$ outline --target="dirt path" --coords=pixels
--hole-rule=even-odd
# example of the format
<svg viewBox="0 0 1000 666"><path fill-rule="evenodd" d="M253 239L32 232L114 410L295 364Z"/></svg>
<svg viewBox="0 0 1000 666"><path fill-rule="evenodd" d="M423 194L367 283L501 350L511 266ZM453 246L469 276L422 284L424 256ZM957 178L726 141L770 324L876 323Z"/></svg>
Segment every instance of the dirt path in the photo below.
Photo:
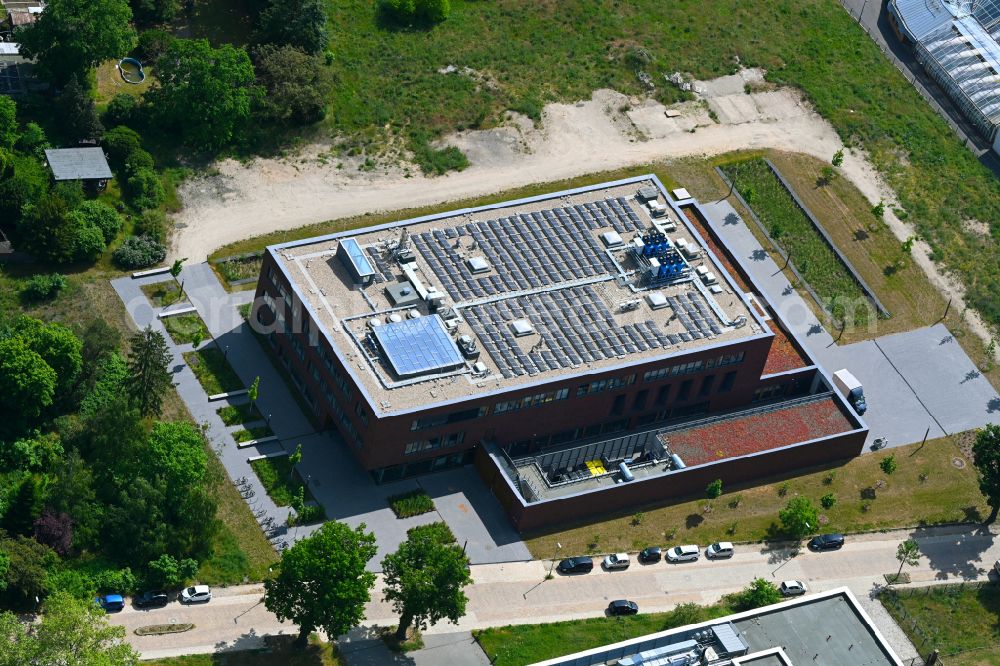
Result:
<svg viewBox="0 0 1000 666"><path fill-rule="evenodd" d="M545 108L541 130L525 119L513 116L503 128L457 133L446 140L465 151L472 165L464 171L430 179L397 167L362 172L357 160L324 157L327 146L314 145L290 159L257 159L245 164L230 159L217 164L217 175L190 179L179 191L185 208L178 215L171 256L200 261L216 248L246 237L369 212L389 211L474 197L526 185L686 156L719 154L741 149L768 148L805 153L827 160L843 145L832 126L803 101L797 90L783 89L745 93L745 84L761 81L759 72L750 70L697 85L701 100L667 108L649 99L637 105L625 96L610 90L597 90L590 100L569 104L550 104ZM862 153L848 153L840 170L873 204L883 199L890 206L896 198ZM953 307L965 309L962 288L928 259L928 249L917 241L913 257L947 298L954 298ZM886 220L895 235L903 241L915 232L887 210ZM990 336L975 312L967 313L971 329L986 341Z"/></svg>

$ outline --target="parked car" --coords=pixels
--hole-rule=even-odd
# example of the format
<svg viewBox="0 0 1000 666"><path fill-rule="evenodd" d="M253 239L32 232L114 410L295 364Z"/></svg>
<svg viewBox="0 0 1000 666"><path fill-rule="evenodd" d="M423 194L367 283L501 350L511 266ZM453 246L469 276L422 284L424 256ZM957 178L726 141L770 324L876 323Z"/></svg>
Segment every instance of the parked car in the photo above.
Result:
<svg viewBox="0 0 1000 666"><path fill-rule="evenodd" d="M617 553L605 557L602 563L605 569L612 570L627 569L631 563L627 553Z"/></svg>
<svg viewBox="0 0 1000 666"><path fill-rule="evenodd" d="M153 608L166 606L169 600L168 594L164 591L160 590L149 590L133 598L133 604L139 608Z"/></svg>
<svg viewBox="0 0 1000 666"><path fill-rule="evenodd" d="M615 600L610 602L607 610L609 615L615 616L626 615L634 615L638 613L638 607L635 602L627 600Z"/></svg>
<svg viewBox="0 0 1000 666"><path fill-rule="evenodd" d="M782 595L787 597L794 596L804 595L807 591L806 585L802 582L797 580L788 580L781 583L779 587L779 590Z"/></svg>
<svg viewBox="0 0 1000 666"><path fill-rule="evenodd" d="M671 548L666 551L666 559L670 562L678 562L697 561L700 556L700 548L696 545L684 545Z"/></svg>
<svg viewBox="0 0 1000 666"><path fill-rule="evenodd" d="M710 559L716 559L731 558L734 554L734 545L730 542L717 542L712 544L705 549L705 556Z"/></svg>
<svg viewBox="0 0 1000 666"><path fill-rule="evenodd" d="M117 612L122 610L125 606L124 598L119 594L106 594L108 595L99 596L95 599L96 603L107 612Z"/></svg>
<svg viewBox="0 0 1000 666"><path fill-rule="evenodd" d="M560 572L566 574L590 572L593 568L593 561L590 557L580 556L578 557L572 557L562 560L559 564L557 568Z"/></svg>
<svg viewBox="0 0 1000 666"><path fill-rule="evenodd" d="M662 554L661 547L647 547L638 554L638 560L643 563L653 563L661 561Z"/></svg>
<svg viewBox="0 0 1000 666"><path fill-rule="evenodd" d="M825 534L817 536L810 540L808 545L810 549L818 551L833 550L837 550L843 547L845 540L844 536L840 534Z"/></svg>
<svg viewBox="0 0 1000 666"><path fill-rule="evenodd" d="M180 599L180 603L203 603L211 600L212 594L208 585L196 585L187 588L181 592Z"/></svg>

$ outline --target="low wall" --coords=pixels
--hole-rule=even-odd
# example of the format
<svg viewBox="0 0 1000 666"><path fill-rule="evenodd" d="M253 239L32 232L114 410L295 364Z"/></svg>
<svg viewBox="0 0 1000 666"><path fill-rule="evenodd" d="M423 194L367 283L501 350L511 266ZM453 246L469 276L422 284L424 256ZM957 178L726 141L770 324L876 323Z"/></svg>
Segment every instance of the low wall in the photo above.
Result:
<svg viewBox="0 0 1000 666"><path fill-rule="evenodd" d="M732 458L607 488L565 497L525 504L494 456L501 455L481 446L477 450L475 465L484 482L505 509L515 529L523 533L567 523L590 519L657 501L700 495L712 480L721 479L726 487L829 463L843 461L861 455L868 430L861 429L812 441L737 458Z"/></svg>

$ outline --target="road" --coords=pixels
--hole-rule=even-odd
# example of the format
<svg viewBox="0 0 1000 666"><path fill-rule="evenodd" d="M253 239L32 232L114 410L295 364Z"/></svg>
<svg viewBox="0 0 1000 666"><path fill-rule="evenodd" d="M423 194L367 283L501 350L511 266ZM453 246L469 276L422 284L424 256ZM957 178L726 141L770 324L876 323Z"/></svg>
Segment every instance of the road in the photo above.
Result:
<svg viewBox="0 0 1000 666"><path fill-rule="evenodd" d="M755 576L777 581L792 579L803 580L813 592L847 585L859 599L867 600L874 586L883 583L882 574L897 571L896 549L899 543L912 535L919 542L922 554L918 567L907 568L914 584L986 579L993 562L1000 558L1000 545L994 533L977 527L928 529L852 536L840 552L815 553L804 550L795 555L788 549L769 550L759 546L740 546L732 560L675 564L633 565L627 571L607 572L596 569L590 574L544 579L551 563L542 561L474 566L472 572L474 583L467 589L468 611L457 627L446 622L431 628L428 633L443 633L509 624L548 622L601 615L609 600L624 597L636 601L643 612L666 611L683 602L710 603L746 586ZM183 607L173 602L166 608L140 612L130 607L108 619L126 628L129 641L147 658L255 647L263 635L297 632L293 624L281 623L261 605L262 585L215 589L213 601L201 606ZM190 632L160 636L134 636L134 629L153 623L195 623ZM397 620L388 604L374 599L367 607L367 625L392 625Z"/></svg>

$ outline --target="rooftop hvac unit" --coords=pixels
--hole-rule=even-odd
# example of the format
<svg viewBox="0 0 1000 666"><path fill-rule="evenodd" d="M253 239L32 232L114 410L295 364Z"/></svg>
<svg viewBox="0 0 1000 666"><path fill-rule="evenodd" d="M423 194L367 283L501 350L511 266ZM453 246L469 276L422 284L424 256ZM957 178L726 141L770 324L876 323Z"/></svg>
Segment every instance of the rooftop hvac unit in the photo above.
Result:
<svg viewBox="0 0 1000 666"><path fill-rule="evenodd" d="M526 319L519 319L510 323L511 330L516 337L523 337L532 334L534 331L530 322Z"/></svg>

